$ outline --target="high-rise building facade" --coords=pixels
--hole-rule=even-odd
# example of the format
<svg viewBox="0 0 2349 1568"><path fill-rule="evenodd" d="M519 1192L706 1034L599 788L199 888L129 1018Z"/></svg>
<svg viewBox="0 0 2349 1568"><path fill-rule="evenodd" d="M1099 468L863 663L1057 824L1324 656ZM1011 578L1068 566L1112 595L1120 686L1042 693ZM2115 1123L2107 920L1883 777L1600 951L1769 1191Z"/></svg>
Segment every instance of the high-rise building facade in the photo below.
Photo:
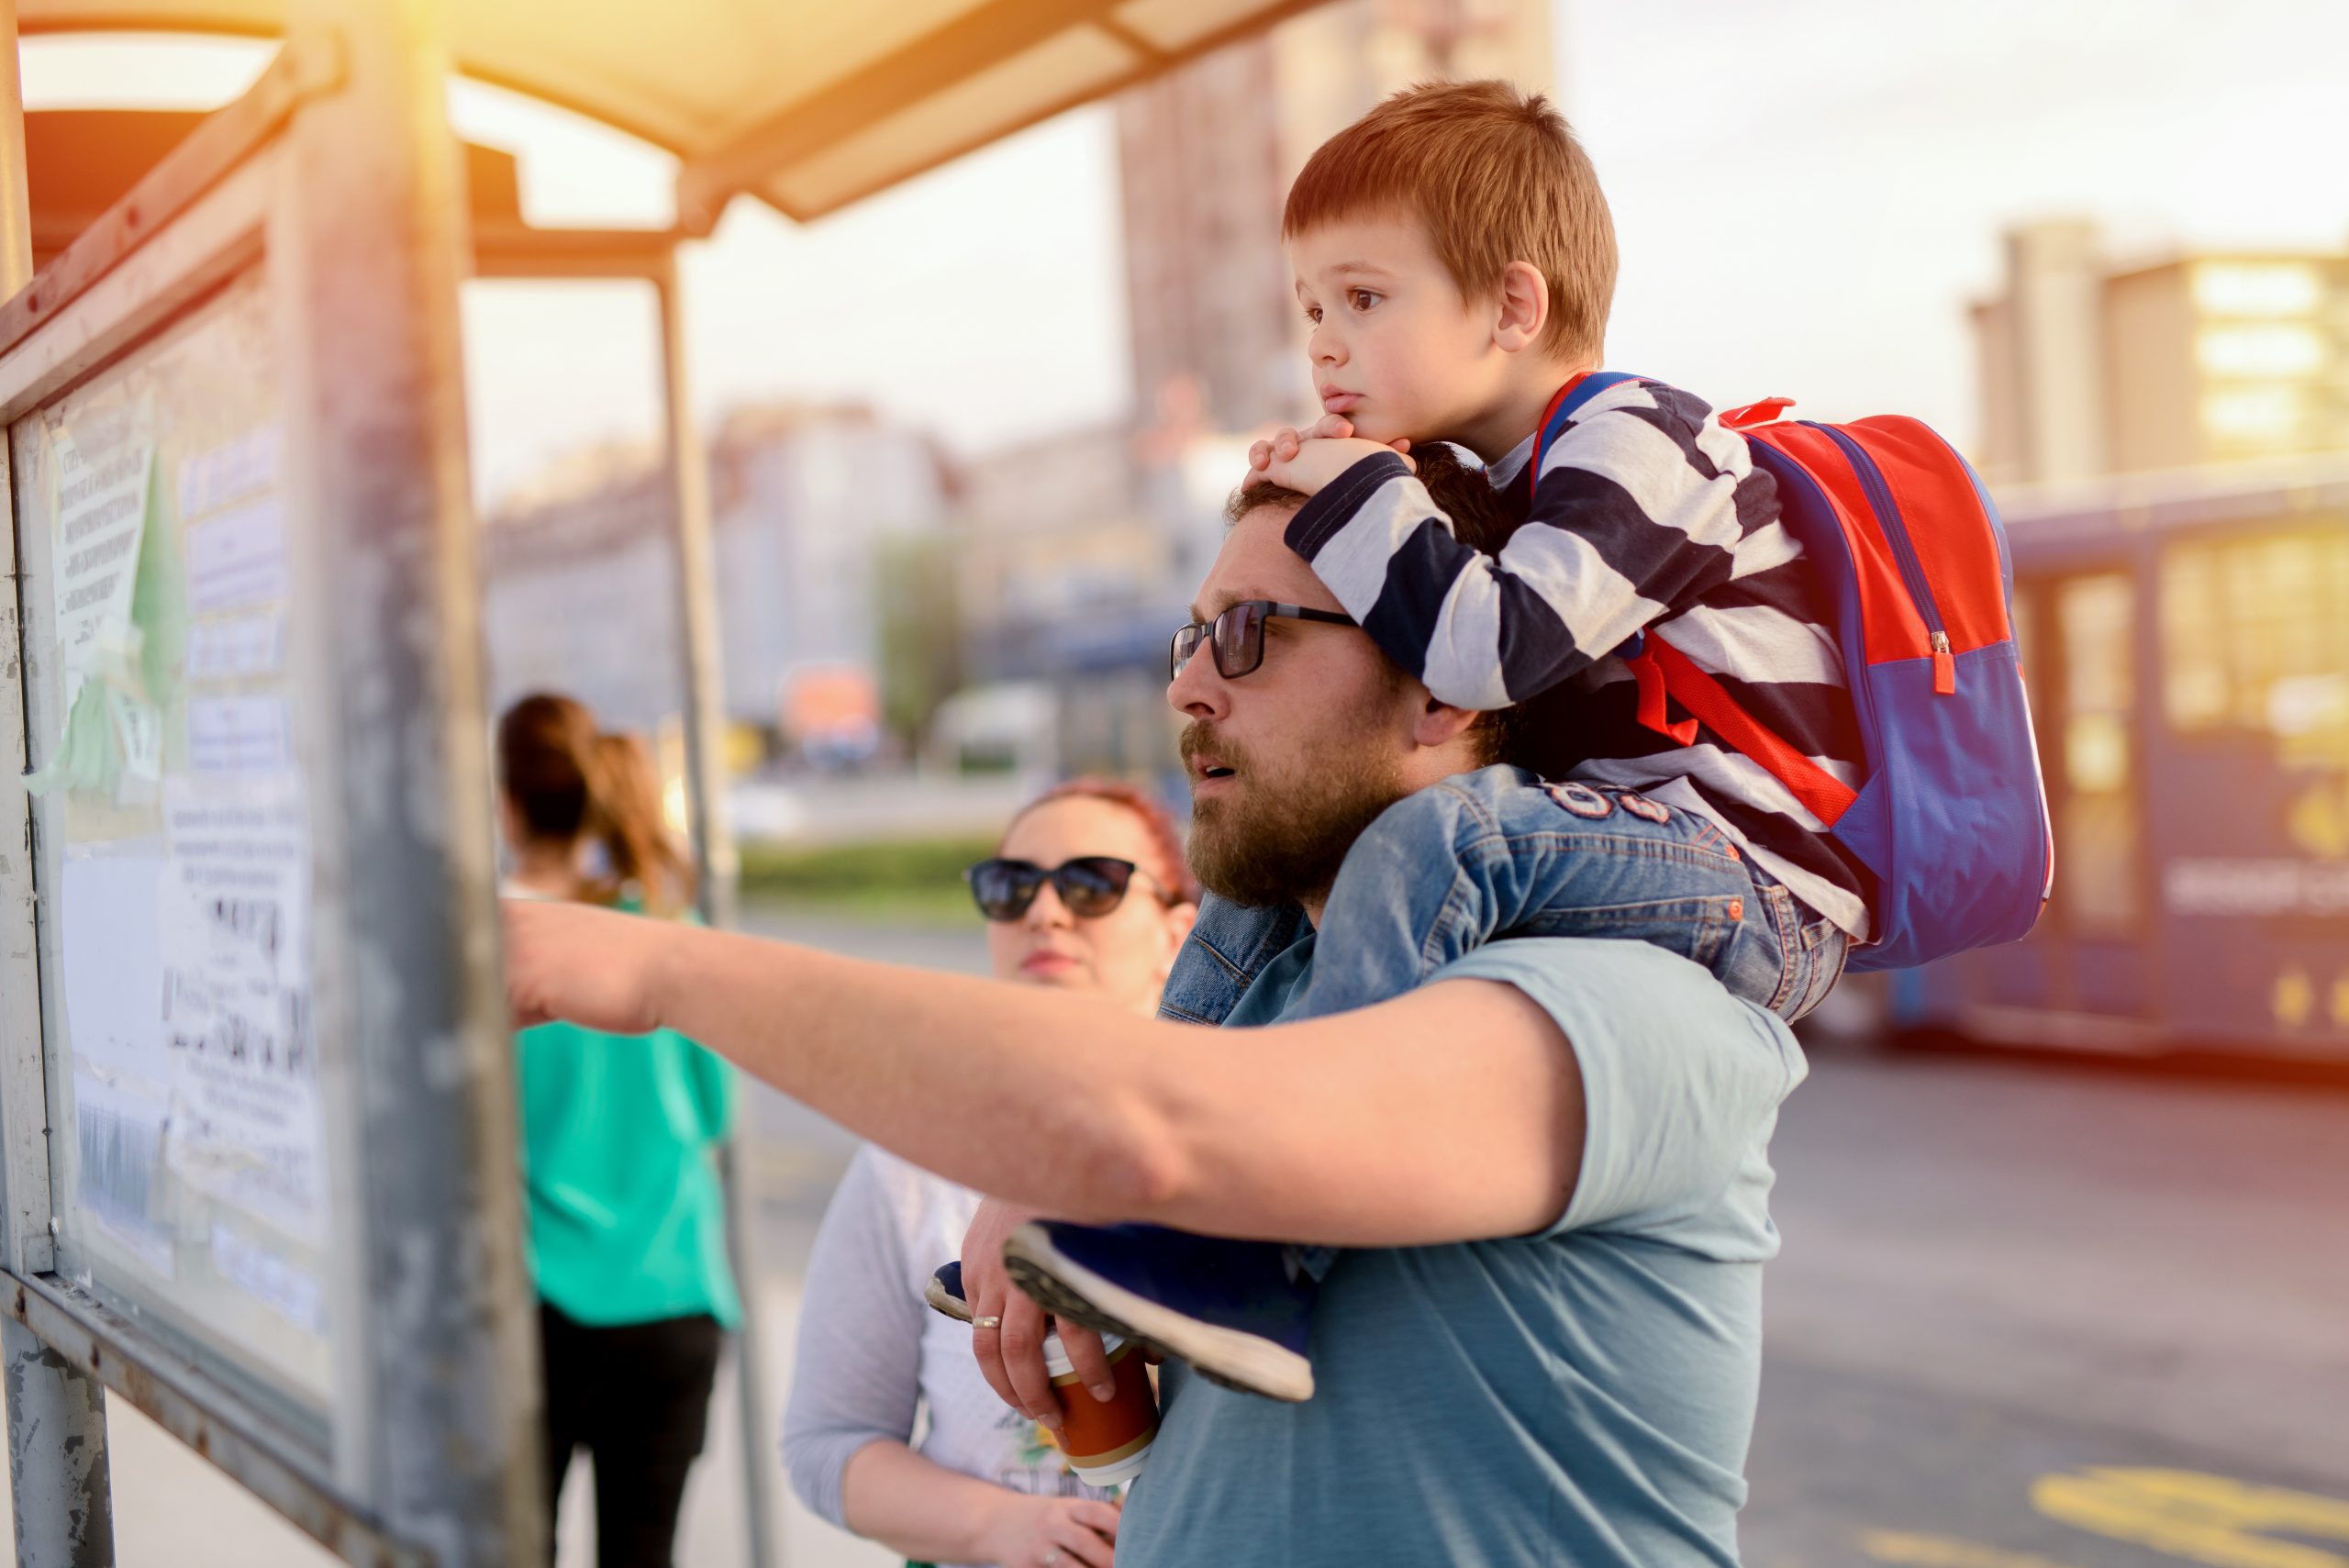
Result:
<svg viewBox="0 0 2349 1568"><path fill-rule="evenodd" d="M1280 216L1289 182L1322 141L1388 94L1421 81L1502 76L1531 91L1547 90L1553 73L1548 0L1337 0L1127 94L1118 104L1137 415L1143 424L1188 431L1248 431L1313 413L1299 313L1279 242Z"/></svg>
<svg viewBox="0 0 2349 1568"><path fill-rule="evenodd" d="M1973 307L1981 400L1980 467L1991 482L2043 482L2349 450L2349 252L2211 251L2139 265L2117 265L2104 255L2093 225L2075 220L2030 225L2008 235L2006 289Z"/></svg>

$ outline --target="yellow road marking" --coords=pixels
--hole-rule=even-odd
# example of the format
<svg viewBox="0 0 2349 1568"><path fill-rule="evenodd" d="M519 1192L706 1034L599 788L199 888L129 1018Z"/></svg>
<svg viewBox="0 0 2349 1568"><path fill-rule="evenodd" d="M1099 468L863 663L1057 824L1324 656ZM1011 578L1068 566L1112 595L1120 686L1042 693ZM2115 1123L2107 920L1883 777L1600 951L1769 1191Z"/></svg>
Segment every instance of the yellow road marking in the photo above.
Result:
<svg viewBox="0 0 2349 1568"><path fill-rule="evenodd" d="M2033 1554L2011 1552L1952 1537L1890 1531L1870 1531L1862 1536L1862 1549L1876 1562L1910 1568L2070 1568L2065 1564Z"/></svg>
<svg viewBox="0 0 2349 1568"><path fill-rule="evenodd" d="M2090 1467L2078 1474L2043 1475L2032 1486L2032 1502L2045 1516L2106 1537L2152 1548L2173 1557L2218 1568L2349 1568L2349 1555L2260 1533L2270 1531L2349 1542L2349 1501L2188 1472L2136 1468Z"/></svg>

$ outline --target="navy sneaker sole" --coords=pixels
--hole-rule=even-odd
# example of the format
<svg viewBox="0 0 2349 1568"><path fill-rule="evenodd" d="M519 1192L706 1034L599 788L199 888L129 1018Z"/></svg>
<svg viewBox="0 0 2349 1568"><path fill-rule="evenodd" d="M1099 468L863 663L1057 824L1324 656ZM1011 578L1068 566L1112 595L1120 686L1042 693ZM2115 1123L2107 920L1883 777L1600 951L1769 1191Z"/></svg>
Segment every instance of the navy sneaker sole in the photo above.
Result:
<svg viewBox="0 0 2349 1568"><path fill-rule="evenodd" d="M960 1261L956 1261L939 1266L926 1284L925 1299L931 1308L957 1321L966 1324L973 1322L973 1314L964 1296L962 1284Z"/></svg>
<svg viewBox="0 0 2349 1568"><path fill-rule="evenodd" d="M1212 1383L1240 1392L1290 1403L1308 1401L1315 1393L1311 1364L1305 1356L1257 1335L1202 1321L1119 1286L1061 1251L1044 1227L1030 1222L1015 1229L1005 1243L1003 1262L1016 1286L1061 1321L1132 1340L1165 1356L1180 1360Z"/></svg>

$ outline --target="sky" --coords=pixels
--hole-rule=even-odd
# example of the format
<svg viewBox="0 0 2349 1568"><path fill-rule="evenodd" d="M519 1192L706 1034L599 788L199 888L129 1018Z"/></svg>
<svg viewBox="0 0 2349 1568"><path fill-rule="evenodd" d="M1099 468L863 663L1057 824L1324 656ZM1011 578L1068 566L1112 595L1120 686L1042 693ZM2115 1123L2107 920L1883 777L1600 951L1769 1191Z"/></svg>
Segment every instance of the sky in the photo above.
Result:
<svg viewBox="0 0 2349 1568"><path fill-rule="evenodd" d="M2348 7L2322 0L1979 0L1963 6L1835 0L1678 0L1671 6L1559 0L1555 30L1559 93L1608 189L1623 252L1609 361L1680 383L1722 405L1786 394L1814 417L1911 412L1966 443L1976 425L1965 302L1996 288L2002 228L2034 217L2085 216L2101 222L2121 259L2202 247L2349 249ZM1118 416L1130 405L1114 120L1098 106L1074 112L808 227L744 199L685 258L692 384L704 414L765 398L858 399L973 452ZM495 497L575 447L658 429L651 309L624 285L474 284L466 301L477 490ZM451 104L463 134L523 152L525 209L540 223L663 223L672 161L614 132L486 88L460 83ZM224 101L259 67L251 46L30 39L23 48L28 104Z"/></svg>

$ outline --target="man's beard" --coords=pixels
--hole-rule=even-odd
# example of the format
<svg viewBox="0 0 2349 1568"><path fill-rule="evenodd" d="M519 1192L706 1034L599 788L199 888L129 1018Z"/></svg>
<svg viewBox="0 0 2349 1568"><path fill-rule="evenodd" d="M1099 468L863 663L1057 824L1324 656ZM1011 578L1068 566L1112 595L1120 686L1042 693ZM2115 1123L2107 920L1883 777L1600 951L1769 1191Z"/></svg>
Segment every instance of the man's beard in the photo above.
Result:
<svg viewBox="0 0 2349 1568"><path fill-rule="evenodd" d="M1363 728L1339 725L1330 733L1340 738L1301 759L1292 777L1275 776L1195 719L1182 735L1181 749L1186 762L1203 750L1234 770L1243 787L1230 798L1195 799L1187 859L1201 885L1235 903L1257 908L1325 898L1350 848L1370 823L1405 794L1397 758L1379 749Z"/></svg>

